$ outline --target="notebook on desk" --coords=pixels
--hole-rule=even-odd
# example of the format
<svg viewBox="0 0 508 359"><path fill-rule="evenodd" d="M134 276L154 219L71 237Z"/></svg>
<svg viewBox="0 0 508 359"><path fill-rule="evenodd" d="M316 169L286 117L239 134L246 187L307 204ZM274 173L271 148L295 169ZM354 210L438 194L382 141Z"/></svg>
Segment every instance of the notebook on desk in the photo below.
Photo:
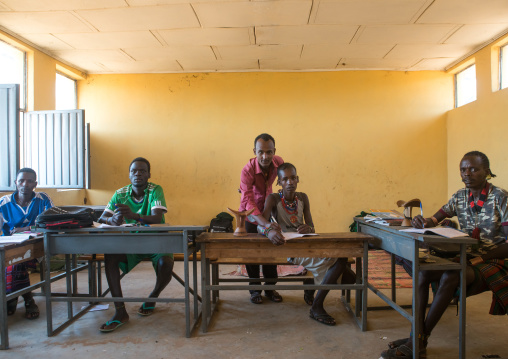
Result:
<svg viewBox="0 0 508 359"><path fill-rule="evenodd" d="M448 238L450 238L463 237L468 235L465 233L452 228L446 227L435 227L433 228L427 228L419 229L415 228L403 229L399 231L406 232L424 234L434 234L442 236Z"/></svg>

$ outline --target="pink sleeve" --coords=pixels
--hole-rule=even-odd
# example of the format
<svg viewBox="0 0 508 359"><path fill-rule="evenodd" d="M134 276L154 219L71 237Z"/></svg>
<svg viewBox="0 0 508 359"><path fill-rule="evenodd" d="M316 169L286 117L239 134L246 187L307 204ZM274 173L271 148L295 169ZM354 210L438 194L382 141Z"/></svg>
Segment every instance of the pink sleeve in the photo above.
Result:
<svg viewBox="0 0 508 359"><path fill-rule="evenodd" d="M244 210L249 210L253 208L255 209L252 215L260 215L261 213L257 207L254 196L254 190L253 192L254 184L255 180L252 172L245 168L242 170L240 188L241 192L241 203L240 208Z"/></svg>

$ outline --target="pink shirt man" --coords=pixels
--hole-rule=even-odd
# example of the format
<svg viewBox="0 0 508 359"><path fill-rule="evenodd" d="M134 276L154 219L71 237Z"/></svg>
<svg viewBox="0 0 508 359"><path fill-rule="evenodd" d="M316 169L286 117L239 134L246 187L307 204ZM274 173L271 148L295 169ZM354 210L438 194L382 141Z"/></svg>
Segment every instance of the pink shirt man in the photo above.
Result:
<svg viewBox="0 0 508 359"><path fill-rule="evenodd" d="M266 179L256 157L249 160L242 170L240 187L241 193L240 211L255 209L252 215L257 216L262 214L266 197L273 192L272 190L272 186L277 176L277 168L284 162L281 157L274 155L272 159L272 165L269 170L267 178ZM250 223L255 222L251 216L247 219Z"/></svg>

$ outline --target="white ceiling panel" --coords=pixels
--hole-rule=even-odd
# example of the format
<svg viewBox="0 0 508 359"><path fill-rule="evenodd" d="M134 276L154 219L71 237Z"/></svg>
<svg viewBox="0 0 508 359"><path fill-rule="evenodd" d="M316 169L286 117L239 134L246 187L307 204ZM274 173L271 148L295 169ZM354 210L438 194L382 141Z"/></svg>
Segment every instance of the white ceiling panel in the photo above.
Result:
<svg viewBox="0 0 508 359"><path fill-rule="evenodd" d="M186 29L164 30L158 30L157 32L165 42L168 45L181 46L185 46L190 44L197 45L222 46L234 46L249 45L254 43L254 32L253 28L246 27L242 28L206 28Z"/></svg>
<svg viewBox="0 0 508 359"><path fill-rule="evenodd" d="M375 24L408 24L420 10L427 0L332 0L321 0L316 2L317 8L314 23L319 24L354 24L358 25Z"/></svg>
<svg viewBox="0 0 508 359"><path fill-rule="evenodd" d="M426 43L441 43L457 27L454 25L377 25L373 26L367 26L361 29L356 42L362 44L403 44Z"/></svg>
<svg viewBox="0 0 508 359"><path fill-rule="evenodd" d="M396 45L391 52L385 56L392 59L399 58L428 58L445 57L456 58L467 53L473 49L471 46L458 45L454 44L440 44L436 45L416 44L417 45L409 44L403 44L399 45Z"/></svg>
<svg viewBox="0 0 508 359"><path fill-rule="evenodd" d="M77 11L77 14L90 23L100 31L125 31L148 30L178 28L199 27L199 23L190 5L188 4L176 4L172 5L141 7L134 7L114 9L92 10L87 10Z"/></svg>
<svg viewBox="0 0 508 359"><path fill-rule="evenodd" d="M123 62L124 61L105 61L101 64L107 69L102 73L159 73L180 72L183 70L176 60L151 60L149 61Z"/></svg>
<svg viewBox="0 0 508 359"><path fill-rule="evenodd" d="M195 58L187 58L185 59L177 60L186 72L204 72L227 71L243 71L247 70L254 71L259 70L258 61L257 59L239 60L203 60Z"/></svg>
<svg viewBox="0 0 508 359"><path fill-rule="evenodd" d="M495 36L503 31L508 28L508 24L482 24L478 25L466 25L462 26L459 30L452 34L444 43L451 44L459 44L466 45L470 44L477 45L490 41L495 38Z"/></svg>
<svg viewBox="0 0 508 359"><path fill-rule="evenodd" d="M69 62L78 64L82 62L102 63L110 61L125 62L133 62L135 61L120 50L97 50L93 51L83 50L59 50L53 52L58 57L64 60Z"/></svg>
<svg viewBox="0 0 508 359"><path fill-rule="evenodd" d="M72 14L68 12L0 12L0 25L18 34L37 33L52 33L75 32L91 32L93 30L78 18Z"/></svg>
<svg viewBox="0 0 508 359"><path fill-rule="evenodd" d="M424 59L419 62L410 68L413 71L432 70L436 70L438 71L443 69L450 65L454 60L454 58L436 58L432 59Z"/></svg>
<svg viewBox="0 0 508 359"><path fill-rule="evenodd" d="M72 49L73 47L54 36L50 34L20 34L23 38L40 47L44 48L48 50L59 50Z"/></svg>
<svg viewBox="0 0 508 359"><path fill-rule="evenodd" d="M200 22L203 27L238 27L270 25L300 25L307 24L312 4L312 0L292 1L286 1L234 2L193 3L193 7L197 14Z"/></svg>
<svg viewBox="0 0 508 359"><path fill-rule="evenodd" d="M385 70L396 69L399 71L406 71L419 60L412 59L375 59L353 58L343 58L337 68L345 70L348 69L378 70Z"/></svg>
<svg viewBox="0 0 508 359"><path fill-rule="evenodd" d="M217 47L218 53L222 60L231 60L264 59L293 58L299 58L300 56L302 46L298 45L253 45L249 46L241 46L237 47L229 46Z"/></svg>
<svg viewBox="0 0 508 359"><path fill-rule="evenodd" d="M260 26L255 28L256 39L258 44L319 44L348 44L353 38L359 26L351 25L301 25L299 26Z"/></svg>
<svg viewBox="0 0 508 359"><path fill-rule="evenodd" d="M508 1L504 0L435 0L432 4L418 20L419 23L463 24L469 24L508 23Z"/></svg>
<svg viewBox="0 0 508 359"><path fill-rule="evenodd" d="M233 1L238 2L247 2L252 0L124 0L131 6L145 6L162 5L182 3L189 3L220 2L226 2L224 1L231 2ZM267 1L263 0L261 1Z"/></svg>
<svg viewBox="0 0 508 359"><path fill-rule="evenodd" d="M288 71L374 69L393 70L442 70L472 51L508 32L508 0L216 0L0 0L0 29L15 37L25 39L38 48L85 72L120 73L210 71ZM346 61L344 65L336 65L340 61Z"/></svg>
<svg viewBox="0 0 508 359"><path fill-rule="evenodd" d="M195 58L209 60L215 60L216 58L212 49L208 46L192 46L178 47L147 48L143 48L125 49L124 51L130 56L138 61L144 61L157 60L172 59L174 60L182 58Z"/></svg>
<svg viewBox="0 0 508 359"><path fill-rule="evenodd" d="M33 0L2 0L0 1L14 11L51 11L66 10L89 9L117 8L129 6L124 0L53 0L49 1Z"/></svg>
<svg viewBox="0 0 508 359"><path fill-rule="evenodd" d="M339 59L343 57L356 58L364 58L381 59L392 49L393 45L385 45L387 44L377 45L351 44L341 45L332 45L312 44L310 45L305 45L302 54L302 59L321 58L319 57L328 58L334 58Z"/></svg>
<svg viewBox="0 0 508 359"><path fill-rule="evenodd" d="M87 49L101 49L124 48L135 48L151 46L156 48L158 47L162 47L162 45L154 36L150 31L136 31L134 32L111 32L89 33L54 34L55 36L74 48Z"/></svg>
<svg viewBox="0 0 508 359"><path fill-rule="evenodd" d="M309 59L290 59L283 58L279 59L270 59L260 60L260 69L265 70L278 70L283 71L306 70L324 70L335 69L336 66L340 59L326 59L322 58L316 59L317 58Z"/></svg>

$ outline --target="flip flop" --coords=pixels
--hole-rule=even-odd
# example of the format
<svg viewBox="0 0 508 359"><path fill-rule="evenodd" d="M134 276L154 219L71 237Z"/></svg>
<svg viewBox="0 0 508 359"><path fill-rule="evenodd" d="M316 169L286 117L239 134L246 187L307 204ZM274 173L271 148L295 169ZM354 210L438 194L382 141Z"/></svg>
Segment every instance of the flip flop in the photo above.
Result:
<svg viewBox="0 0 508 359"><path fill-rule="evenodd" d="M274 290L270 290L266 291L265 289L265 296L273 302L278 303L283 301L283 300L282 296L276 291Z"/></svg>
<svg viewBox="0 0 508 359"><path fill-rule="evenodd" d="M255 293L252 293L250 299L251 303L256 304L262 304L263 302L263 300L260 293L257 292L253 292Z"/></svg>
<svg viewBox="0 0 508 359"><path fill-rule="evenodd" d="M8 301L7 304L7 315L10 316L15 314L17 307L18 301L18 297Z"/></svg>
<svg viewBox="0 0 508 359"><path fill-rule="evenodd" d="M412 348L409 347L404 344L396 348L381 352L381 358L386 359L394 359L399 358L397 359L408 358L413 358L413 352ZM419 352L417 358L423 359L426 358L426 348L422 348Z"/></svg>
<svg viewBox="0 0 508 359"><path fill-rule="evenodd" d="M112 332L114 331L126 323L127 322L122 322L118 320L110 320L112 321L108 321L104 324L105 326L104 328L100 328L98 329L102 332ZM106 328L112 324L117 324L115 327L111 328Z"/></svg>
<svg viewBox="0 0 508 359"><path fill-rule="evenodd" d="M331 316L327 314L321 314L317 315L311 310L310 309L309 316L312 320L313 319L322 324L330 326L335 326L336 324L335 319Z"/></svg>
<svg viewBox="0 0 508 359"><path fill-rule="evenodd" d="M402 345L406 344L410 339L411 338L405 338L401 339L395 340L387 344L390 349L394 349L397 348Z"/></svg>
<svg viewBox="0 0 508 359"><path fill-rule="evenodd" d="M305 290L304 293L304 300L307 305L312 306L313 304L314 298L314 294L312 290L311 293L307 293L307 290Z"/></svg>
<svg viewBox="0 0 508 359"><path fill-rule="evenodd" d="M146 307L145 304L147 303L143 303L141 307L139 308L137 313L142 316L149 316L153 314L155 307ZM147 313L143 312L141 311L148 311Z"/></svg>
<svg viewBox="0 0 508 359"><path fill-rule="evenodd" d="M25 302L25 310L26 308L25 318L31 320L36 319L38 318L40 314L38 306L36 304L34 299L33 298L27 302Z"/></svg>

